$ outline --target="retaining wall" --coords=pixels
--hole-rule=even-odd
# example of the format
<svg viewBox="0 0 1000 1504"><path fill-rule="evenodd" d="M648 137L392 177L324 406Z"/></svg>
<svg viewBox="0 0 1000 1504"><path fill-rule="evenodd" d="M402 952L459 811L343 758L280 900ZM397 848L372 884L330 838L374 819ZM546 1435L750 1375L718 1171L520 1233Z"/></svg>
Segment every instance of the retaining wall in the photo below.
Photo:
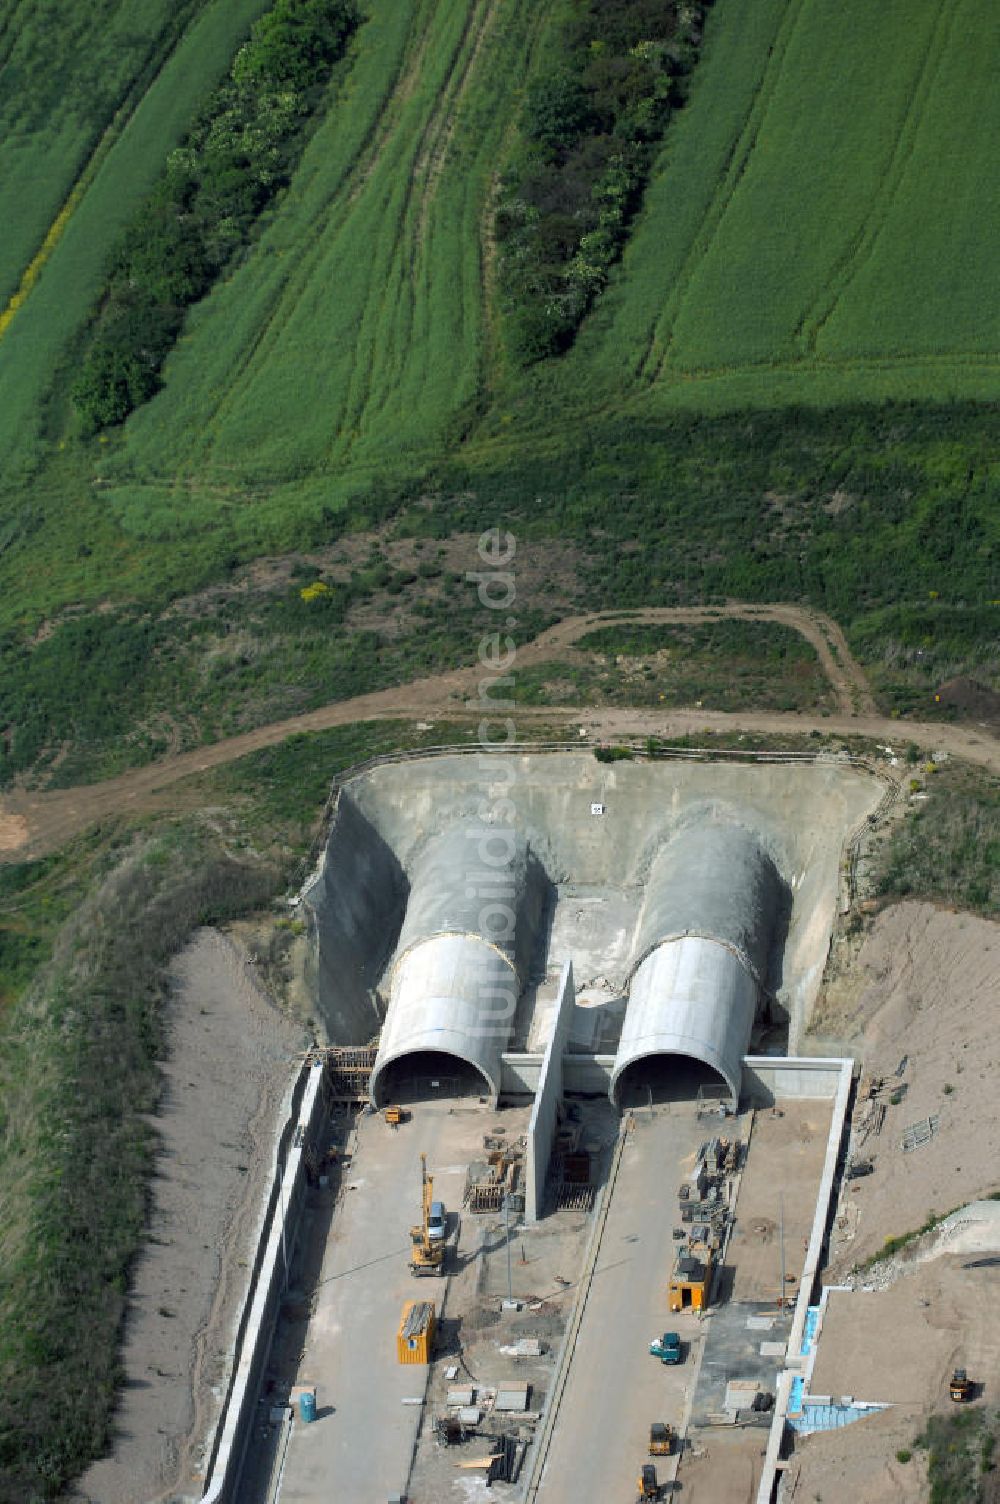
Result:
<svg viewBox="0 0 1000 1504"><path fill-rule="evenodd" d="M293 1089L290 1112L278 1142L261 1235L234 1344L234 1359L228 1392L210 1452L204 1501L208 1504L238 1504L240 1477L286 1277L285 1258L291 1258L305 1197L304 1147L319 1133L326 1109L321 1062L302 1069Z"/></svg>
<svg viewBox="0 0 1000 1504"><path fill-rule="evenodd" d="M826 1099L834 1097L840 1084L843 1062L835 1058L745 1056L743 1062L742 1094L756 1105L771 1106L776 1100L801 1098Z"/></svg>
<svg viewBox="0 0 1000 1504"><path fill-rule="evenodd" d="M841 1079L842 1062L837 1058L814 1057L746 1056L743 1060L741 1096L756 1105L770 1106L782 1099L828 1099L835 1096ZM563 1056L563 1093L607 1095L616 1056L566 1052ZM501 1096L508 1099L536 1096L546 1056L540 1053L508 1052L502 1056Z"/></svg>
<svg viewBox="0 0 1000 1504"><path fill-rule="evenodd" d="M854 1062L851 1058L823 1061L826 1066L839 1068L825 1158L815 1205L814 1217L786 1351L784 1368L779 1376L774 1413L768 1439L763 1469L755 1504L773 1504L782 1467L781 1459L793 1382L812 1363L812 1354L803 1353L803 1339L808 1308L812 1302L828 1225L837 1166L843 1140L852 1084ZM796 1059L792 1067L807 1063Z"/></svg>
<svg viewBox="0 0 1000 1504"><path fill-rule="evenodd" d="M563 1093L600 1096L608 1096L615 1056L610 1054L599 1055L565 1052L562 1061ZM505 1099L518 1099L536 1095L545 1057L542 1053L507 1052L502 1056L501 1097Z"/></svg>

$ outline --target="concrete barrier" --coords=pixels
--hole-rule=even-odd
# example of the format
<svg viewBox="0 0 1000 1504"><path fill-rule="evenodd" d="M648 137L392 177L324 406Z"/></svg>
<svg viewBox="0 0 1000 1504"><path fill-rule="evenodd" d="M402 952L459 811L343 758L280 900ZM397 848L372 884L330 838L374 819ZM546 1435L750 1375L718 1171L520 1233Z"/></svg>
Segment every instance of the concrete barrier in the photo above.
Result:
<svg viewBox="0 0 1000 1504"><path fill-rule="evenodd" d="M228 1390L210 1451L204 1504L237 1504L240 1479L263 1374L286 1281L286 1260L291 1258L305 1197L306 1182L304 1157L307 1144L317 1135L326 1111L323 1088L324 1065L318 1063L302 1068L292 1090L291 1109L278 1142L259 1243L234 1344L234 1358Z"/></svg>
<svg viewBox="0 0 1000 1504"><path fill-rule="evenodd" d="M853 1077L854 1062L850 1057L839 1061L825 1061L826 1066L839 1065L838 1077L824 1163L816 1201L813 1221L786 1351L785 1366L779 1377L775 1407L765 1455L765 1460L755 1504L773 1504L781 1468L781 1454L793 1381L813 1364L815 1354L803 1355L802 1348L807 1312L812 1301L830 1214L836 1171L842 1145Z"/></svg>
<svg viewBox="0 0 1000 1504"><path fill-rule="evenodd" d="M563 1093L563 1068L565 1047L575 1000L575 990L571 960L566 960L562 970L550 1037L539 1073L534 1102L527 1131L525 1216L528 1224L535 1224L543 1214L547 1172L557 1124L558 1105Z"/></svg>
<svg viewBox="0 0 1000 1504"><path fill-rule="evenodd" d="M562 1059L563 1093L608 1097L611 1078L616 1056L609 1054L598 1055L587 1053L565 1052ZM536 1096L545 1056L541 1053L509 1052L502 1055L501 1098L506 1100Z"/></svg>
<svg viewBox="0 0 1000 1504"><path fill-rule="evenodd" d="M755 1105L771 1106L783 1099L827 1099L835 1097L841 1082L843 1062L840 1058L789 1056L745 1056L743 1061L742 1096Z"/></svg>

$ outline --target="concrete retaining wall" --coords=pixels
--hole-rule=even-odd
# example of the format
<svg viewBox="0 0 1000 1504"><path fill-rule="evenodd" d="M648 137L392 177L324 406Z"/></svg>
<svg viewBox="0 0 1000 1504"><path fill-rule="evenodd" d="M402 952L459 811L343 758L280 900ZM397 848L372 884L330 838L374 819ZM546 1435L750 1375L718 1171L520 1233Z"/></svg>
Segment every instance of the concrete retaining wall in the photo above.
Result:
<svg viewBox="0 0 1000 1504"><path fill-rule="evenodd" d="M756 1105L770 1106L783 1099L829 1099L835 1096L841 1084L843 1061L833 1058L746 1056L743 1061L742 1095Z"/></svg>
<svg viewBox="0 0 1000 1504"><path fill-rule="evenodd" d="M501 1057L500 1097L504 1099L534 1097L537 1089L544 1058L542 1053L506 1052Z"/></svg>
<svg viewBox="0 0 1000 1504"><path fill-rule="evenodd" d="M744 1056L741 1095L756 1105L771 1106L777 1101L788 1099L829 1099L835 1096L841 1080L841 1060L822 1057ZM563 1057L563 1093L607 1095L616 1056L566 1052ZM502 1056L501 1097L520 1098L537 1095L545 1056L539 1053L508 1052Z"/></svg>
<svg viewBox="0 0 1000 1504"><path fill-rule="evenodd" d="M583 1095L608 1096L615 1056L586 1054L568 1052L563 1055L563 1092ZM501 1097L505 1099L532 1097L536 1095L545 1056L540 1053L507 1052L502 1058Z"/></svg>
<svg viewBox="0 0 1000 1504"><path fill-rule="evenodd" d="M564 1092L597 1096L610 1094L611 1081L616 1057L612 1055L586 1055L570 1053L564 1056L563 1067Z"/></svg>
<svg viewBox="0 0 1000 1504"><path fill-rule="evenodd" d="M234 1360L229 1389L210 1452L204 1501L209 1504L237 1504L242 1467L286 1277L285 1258L291 1258L305 1197L304 1148L319 1133L326 1110L322 1063L303 1068L293 1090L290 1113L278 1143L260 1240L234 1345Z"/></svg>
<svg viewBox="0 0 1000 1504"><path fill-rule="evenodd" d="M820 1262L830 1216L836 1171L844 1136L846 1119L851 1092L854 1062L851 1058L819 1062L830 1068L837 1067L837 1081L826 1152L815 1208L814 1217L785 1356L785 1368L779 1376L775 1407L756 1504L773 1504L776 1493L793 1379L804 1372L811 1359L802 1353L803 1337L808 1309L813 1300ZM792 1062L793 1068L808 1063L800 1059Z"/></svg>
<svg viewBox="0 0 1000 1504"><path fill-rule="evenodd" d="M527 1133L525 1218L530 1225L536 1223L543 1215L546 1178L557 1123L558 1105L563 1093L563 1066L565 1046L575 997L572 962L567 960L562 971L550 1038L543 1058Z"/></svg>
<svg viewBox="0 0 1000 1504"><path fill-rule="evenodd" d="M387 843L347 794L337 797L325 855L302 895L302 915L310 923L318 1005L330 1041L344 1045L364 1045L378 1034L382 1021L374 1000L381 972L395 945L403 915L407 883L399 861Z"/></svg>

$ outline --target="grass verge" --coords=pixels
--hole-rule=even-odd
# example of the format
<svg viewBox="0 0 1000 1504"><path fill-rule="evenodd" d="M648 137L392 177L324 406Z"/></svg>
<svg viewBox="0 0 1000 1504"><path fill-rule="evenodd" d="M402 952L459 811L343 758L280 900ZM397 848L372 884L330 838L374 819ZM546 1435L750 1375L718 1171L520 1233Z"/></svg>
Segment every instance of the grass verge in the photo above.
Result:
<svg viewBox="0 0 1000 1504"><path fill-rule="evenodd" d="M957 905L990 918L1000 914L1000 781L979 769L951 761L939 766L923 761L915 745L908 754L909 782L915 796L902 822L895 826L878 856L874 890L887 903L910 897Z"/></svg>
<svg viewBox="0 0 1000 1504"><path fill-rule="evenodd" d="M131 1263L142 1236L155 1133L148 1120L158 1099L163 968L194 927L262 903L274 889L276 870L243 854L231 854L206 832L176 826L120 846L110 870L61 926L50 960L8 1015L0 1044L0 1200L4 1206L3 1277L0 1287L0 1499L5 1504L36 1504L57 1498L67 1483L107 1447L119 1368L118 1347Z"/></svg>
<svg viewBox="0 0 1000 1504"><path fill-rule="evenodd" d="M995 1410L961 1408L945 1415L933 1415L913 1445L928 1450L929 1504L994 1504L998 1494L994 1456L1000 1435L1000 1416Z"/></svg>

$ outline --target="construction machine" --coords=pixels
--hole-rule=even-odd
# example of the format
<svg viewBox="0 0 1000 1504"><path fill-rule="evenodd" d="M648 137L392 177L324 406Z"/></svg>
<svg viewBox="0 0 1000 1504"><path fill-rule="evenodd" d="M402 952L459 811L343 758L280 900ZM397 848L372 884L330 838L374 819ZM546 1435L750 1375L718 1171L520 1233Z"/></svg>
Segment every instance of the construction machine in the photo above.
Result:
<svg viewBox="0 0 1000 1504"><path fill-rule="evenodd" d="M446 1246L444 1240L432 1238L430 1228L433 1197L433 1178L427 1173L426 1154L421 1154L422 1200L422 1212L421 1223L410 1228L411 1244L409 1267L412 1275L432 1275L443 1276Z"/></svg>
<svg viewBox="0 0 1000 1504"><path fill-rule="evenodd" d="M964 1403L972 1399L974 1394L974 1383L968 1378L967 1371L963 1368L955 1368L949 1386L950 1399L956 1403Z"/></svg>
<svg viewBox="0 0 1000 1504"><path fill-rule="evenodd" d="M649 1456L671 1456L674 1450L675 1434L673 1429L668 1423L660 1422L654 1422L650 1425L649 1446Z"/></svg>
<svg viewBox="0 0 1000 1504"><path fill-rule="evenodd" d="M651 1464L643 1464L637 1483L638 1492L637 1497L637 1504L644 1504L644 1501L660 1499L660 1492L655 1465Z"/></svg>

